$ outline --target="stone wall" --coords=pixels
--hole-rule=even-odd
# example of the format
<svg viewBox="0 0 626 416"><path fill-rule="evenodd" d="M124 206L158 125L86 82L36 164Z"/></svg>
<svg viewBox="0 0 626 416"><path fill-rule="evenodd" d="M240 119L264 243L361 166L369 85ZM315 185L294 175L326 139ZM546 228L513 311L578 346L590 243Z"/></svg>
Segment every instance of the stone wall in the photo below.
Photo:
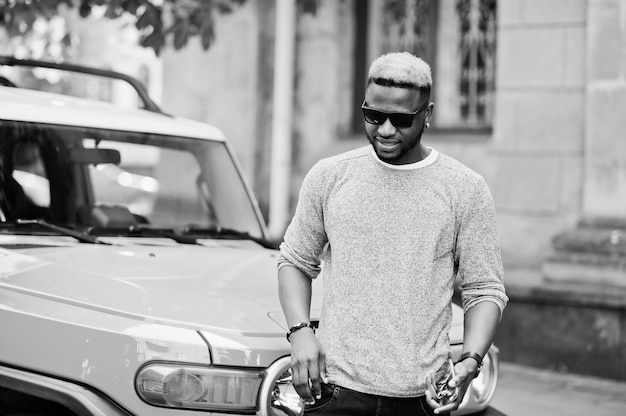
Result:
<svg viewBox="0 0 626 416"><path fill-rule="evenodd" d="M540 263L539 270L508 268L507 273L507 292L511 298L496 338L504 360L569 372L626 380L626 161L626 90L626 0L588 0L545 2L519 0L505 3L502 17L500 42L509 45L508 52L499 55L503 66L498 91L502 112L493 142L503 167L502 183L495 188L502 233L522 229L517 242L505 240L504 253L522 260L526 257ZM523 239L535 242L534 247L525 246ZM521 250L519 255L510 250Z"/></svg>
<svg viewBox="0 0 626 416"><path fill-rule="evenodd" d="M508 266L537 266L549 251L552 236L575 223L581 212L585 115L585 78L587 1L583 0L555 1L514 0L499 2L499 21L496 114L493 139L493 151L496 155L497 175L492 187L497 207L504 257Z"/></svg>
<svg viewBox="0 0 626 416"><path fill-rule="evenodd" d="M587 38L588 50L586 55L587 69L587 79L584 136L585 164L583 207L586 216L593 216L626 218L626 0L589 0Z"/></svg>
<svg viewBox="0 0 626 416"><path fill-rule="evenodd" d="M626 290L607 286L576 284L564 282L545 283L540 275L526 272L516 277L516 282L527 282L523 284L508 285L508 294L510 299L495 337L495 343L500 349L502 360L565 373L582 374L625 381L626 377Z"/></svg>

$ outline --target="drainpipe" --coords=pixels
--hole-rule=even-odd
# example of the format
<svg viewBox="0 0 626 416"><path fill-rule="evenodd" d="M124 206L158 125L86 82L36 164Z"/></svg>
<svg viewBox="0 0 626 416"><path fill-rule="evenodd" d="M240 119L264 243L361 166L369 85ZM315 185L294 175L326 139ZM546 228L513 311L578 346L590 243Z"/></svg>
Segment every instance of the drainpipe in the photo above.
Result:
<svg viewBox="0 0 626 416"><path fill-rule="evenodd" d="M296 0L276 0L276 21L275 46L273 96L273 109L271 151L270 189L269 214L269 229L271 238L281 238L290 218L289 206L291 167L293 112L295 48Z"/></svg>

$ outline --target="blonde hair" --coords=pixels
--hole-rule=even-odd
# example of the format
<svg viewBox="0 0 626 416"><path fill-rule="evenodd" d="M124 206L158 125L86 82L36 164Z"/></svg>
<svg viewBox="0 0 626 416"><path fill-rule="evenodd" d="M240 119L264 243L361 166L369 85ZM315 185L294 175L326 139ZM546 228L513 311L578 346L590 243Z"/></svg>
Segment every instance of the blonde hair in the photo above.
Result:
<svg viewBox="0 0 626 416"><path fill-rule="evenodd" d="M373 61L370 67L368 75L368 84L375 83L381 85L430 90L432 83L431 68L424 60L408 52L392 52L380 56Z"/></svg>

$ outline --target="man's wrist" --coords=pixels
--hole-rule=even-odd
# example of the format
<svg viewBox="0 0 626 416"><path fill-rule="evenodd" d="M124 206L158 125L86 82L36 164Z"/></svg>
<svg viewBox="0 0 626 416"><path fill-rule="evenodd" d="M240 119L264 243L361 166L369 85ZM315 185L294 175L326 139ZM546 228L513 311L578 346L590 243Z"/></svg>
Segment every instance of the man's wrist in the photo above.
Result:
<svg viewBox="0 0 626 416"><path fill-rule="evenodd" d="M483 361L483 357L479 354L475 352L466 352L461 354L461 355L457 361L457 363L461 363L472 372L474 373L474 377L478 376L482 368Z"/></svg>
<svg viewBox="0 0 626 416"><path fill-rule="evenodd" d="M464 360L456 362L459 363L463 365L469 372L478 372L478 363L474 360L470 359L466 359Z"/></svg>
<svg viewBox="0 0 626 416"><path fill-rule="evenodd" d="M313 325L309 322L301 322L299 323L294 325L290 327L286 334L286 337L289 342L291 342L290 339L293 334L306 328L309 328L314 331L315 329Z"/></svg>

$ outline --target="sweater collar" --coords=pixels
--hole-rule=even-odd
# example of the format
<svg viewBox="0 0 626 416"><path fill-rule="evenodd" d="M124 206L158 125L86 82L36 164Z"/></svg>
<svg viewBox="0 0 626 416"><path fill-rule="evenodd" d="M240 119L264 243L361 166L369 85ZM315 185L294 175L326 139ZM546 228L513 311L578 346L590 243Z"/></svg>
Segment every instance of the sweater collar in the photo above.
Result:
<svg viewBox="0 0 626 416"><path fill-rule="evenodd" d="M380 164L388 168L396 170L413 170L423 168L430 165L434 163L438 157L439 152L433 148L427 147L430 151L429 155L425 158L417 162L409 164L397 165L388 163L380 160L373 149L371 149L370 153L373 158Z"/></svg>

